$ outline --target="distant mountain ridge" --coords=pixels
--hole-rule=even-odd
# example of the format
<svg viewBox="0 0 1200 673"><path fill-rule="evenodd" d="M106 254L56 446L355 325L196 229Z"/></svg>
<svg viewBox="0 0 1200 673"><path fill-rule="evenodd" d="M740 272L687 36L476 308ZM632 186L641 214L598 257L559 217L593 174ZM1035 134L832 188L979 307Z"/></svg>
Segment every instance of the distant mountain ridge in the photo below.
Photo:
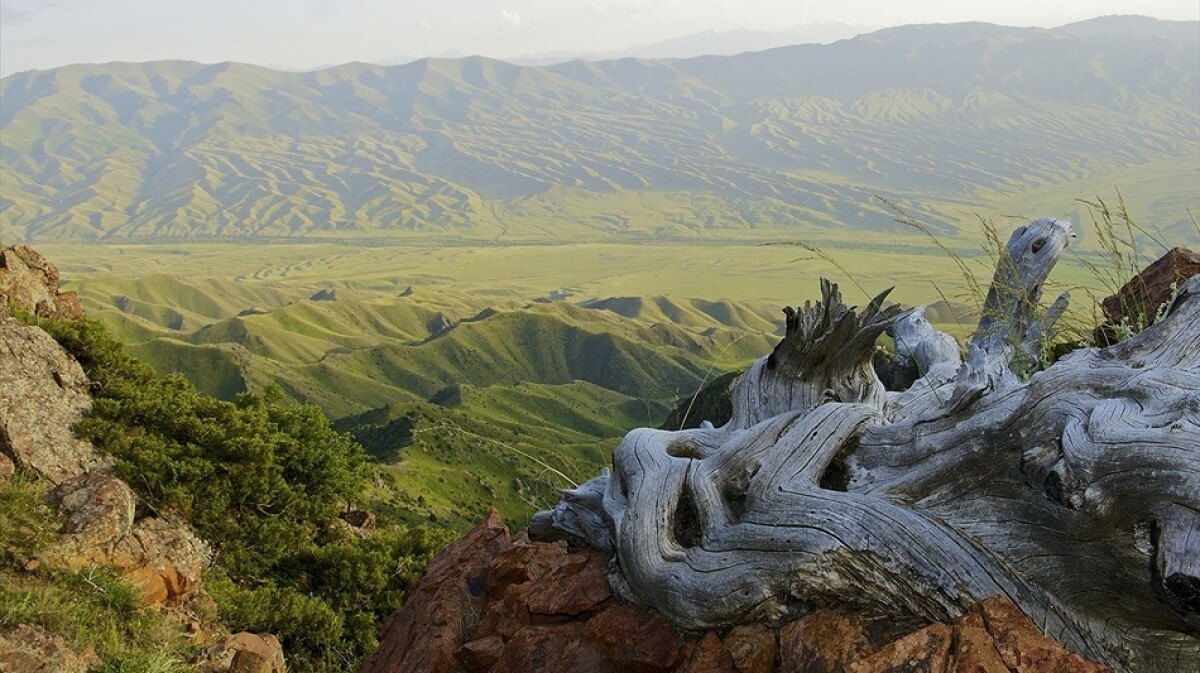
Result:
<svg viewBox="0 0 1200 673"><path fill-rule="evenodd" d="M654 43L599 53L585 53L564 51L532 54L502 59L521 65L548 65L576 59L591 60L613 60L626 57L641 58L689 58L707 55L732 55L752 51L758 51L790 45L833 42L877 29L873 27L858 26L836 21L801 24L787 29L773 31L738 29L726 31L708 31L671 38Z"/></svg>
<svg viewBox="0 0 1200 673"><path fill-rule="evenodd" d="M1005 207L1033 192L1053 203L1066 203L1094 180L1140 192L1145 211L1167 231L1186 226L1186 207L1195 208L1194 175L1200 160L1200 23L1107 17L1050 30L977 24L902 26L827 45L802 45L734 56L663 61L628 59L527 68L485 58L430 59L395 67L349 64L310 73L285 73L249 65L170 62L73 66L15 74L0 80L0 236L29 240L134 240L248 237L329 238L430 236L509 240L723 236L760 237L821 228L885 230L896 226L874 195L897 201L945 232L980 207Z"/></svg>

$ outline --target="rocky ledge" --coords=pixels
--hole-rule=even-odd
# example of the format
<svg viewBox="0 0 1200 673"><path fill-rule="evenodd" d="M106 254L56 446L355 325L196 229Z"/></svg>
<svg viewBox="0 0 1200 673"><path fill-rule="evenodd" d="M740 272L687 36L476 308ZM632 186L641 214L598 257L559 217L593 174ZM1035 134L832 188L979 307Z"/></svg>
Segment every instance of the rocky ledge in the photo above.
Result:
<svg viewBox="0 0 1200 673"><path fill-rule="evenodd" d="M532 543L524 533L513 537L495 510L472 531L445 549L431 564L402 609L393 615L384 628L380 646L359 673L865 673L905 672L968 673L1100 673L1109 669L1086 661L1044 634L1004 596L982 601L952 624L919 624L853 610L819 609L779 625L748 624L723 632L680 634L661 615L621 602L611 594L606 575L607 557L593 550L569 548L565 543Z"/></svg>

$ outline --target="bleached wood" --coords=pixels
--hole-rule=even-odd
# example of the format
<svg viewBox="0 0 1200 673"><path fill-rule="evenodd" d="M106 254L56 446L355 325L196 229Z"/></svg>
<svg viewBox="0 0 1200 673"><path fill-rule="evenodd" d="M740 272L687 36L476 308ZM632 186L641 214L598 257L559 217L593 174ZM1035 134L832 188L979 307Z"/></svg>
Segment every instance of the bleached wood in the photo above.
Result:
<svg viewBox="0 0 1200 673"><path fill-rule="evenodd" d="M1197 560L1200 549L1200 277L1188 282L1161 321L1127 342L1104 349L1079 350L1042 372L1030 358L1066 302L1061 298L1046 316L1036 308L1042 285L1070 236L1069 224L1042 219L1016 231L999 266L979 328L961 364L956 349L915 311L883 306L886 292L860 311L845 305L835 285L822 281L822 301L787 313L787 334L771 355L758 361L732 385L733 418L727 425L674 432L644 429L629 433L614 454L614 470L568 494L554 510L537 515L534 528L542 535L563 535L613 553L611 584L628 599L656 608L682 628L705 630L827 604L858 604L942 621L987 595L1004 592L1051 634L1092 658L1129 672L1200 668ZM897 356L911 359L921 376L905 391L885 392L870 366L873 343L885 329L897 338Z"/></svg>

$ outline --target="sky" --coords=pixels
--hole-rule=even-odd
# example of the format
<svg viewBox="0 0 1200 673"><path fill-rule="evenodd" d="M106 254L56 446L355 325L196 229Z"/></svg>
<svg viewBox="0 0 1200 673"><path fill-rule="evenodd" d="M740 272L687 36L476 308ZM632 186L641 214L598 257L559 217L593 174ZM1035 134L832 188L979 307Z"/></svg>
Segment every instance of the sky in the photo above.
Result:
<svg viewBox="0 0 1200 673"><path fill-rule="evenodd" d="M1108 14L1140 14L1168 20L1200 20L1200 3L1195 0L1014 0L986 3L963 0L907 0L899 3L874 0L194 0L183 2L163 0L0 0L0 71L2 75L69 64L180 59L208 62L236 61L289 69L305 69L354 61L397 63L424 56L480 54L501 59L552 53L574 54L609 53L697 33L734 30L773 31L822 22L840 22L869 28L904 24L980 21L1010 25L1051 27Z"/></svg>

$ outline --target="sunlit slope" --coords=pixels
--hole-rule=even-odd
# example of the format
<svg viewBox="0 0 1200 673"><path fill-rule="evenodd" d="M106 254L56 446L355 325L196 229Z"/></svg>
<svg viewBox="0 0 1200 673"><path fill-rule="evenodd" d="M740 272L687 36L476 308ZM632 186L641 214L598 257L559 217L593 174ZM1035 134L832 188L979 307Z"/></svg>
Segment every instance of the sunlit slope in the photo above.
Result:
<svg viewBox="0 0 1200 673"><path fill-rule="evenodd" d="M378 458L392 475L393 513L407 518L428 518L466 526L495 506L516 522L526 522L528 515L557 501L558 490L589 478L610 462L611 451L629 428L647 425L646 417L663 417L667 410L663 404L630 398L583 382L557 385L528 383L510 387L458 386L435 402L401 402L337 422L339 429L352 432Z"/></svg>
<svg viewBox="0 0 1200 673"><path fill-rule="evenodd" d="M374 282L348 277L319 286L290 282L182 278L159 273L138 280L105 274L72 283L92 313L132 342L131 351L160 371L184 373L200 390L226 398L274 384L294 399L314 403L354 434L386 466L393 513L411 520L431 518L464 526L495 505L517 520L553 502L559 489L586 478L607 464L614 445L630 428L660 424L672 402L725 371L736 370L771 347L778 329L767 305L664 297L624 297L577 303L542 295L527 300L515 292L470 293L439 287L369 290Z"/></svg>
<svg viewBox="0 0 1200 673"><path fill-rule="evenodd" d="M1170 164L1189 176L1200 170L1200 58L1195 25L1120 17L1049 30L970 24L901 27L831 44L798 46L736 56L652 61L630 59L526 68L484 58L432 59L390 68L355 63L309 73L286 73L245 65L172 62L78 66L12 75L1 81L0 217L8 236L40 240L176 239L226 237L387 238L428 236L524 240L716 236L763 237L786 231L886 230L895 226L873 195L901 201L944 231L957 229L964 213L1020 200L1021 196L1116 175L1145 186L1150 218L1169 230L1185 225L1178 182L1148 178Z"/></svg>
<svg viewBox="0 0 1200 673"><path fill-rule="evenodd" d="M385 295L339 287L307 295L311 288L224 280L195 281L157 275L139 281L106 276L75 284L91 312L132 343L137 354L161 370L184 372L201 390L227 397L246 388L276 383L296 399L318 404L333 418L381 407L398 400L428 400L452 386L501 387L533 383L563 385L584 382L631 398L664 401L689 391L712 368L733 368L764 352L773 337L772 307L757 305L651 297L644 300L656 310L612 310L629 299L601 300L590 308L565 301L531 301L426 288Z"/></svg>

